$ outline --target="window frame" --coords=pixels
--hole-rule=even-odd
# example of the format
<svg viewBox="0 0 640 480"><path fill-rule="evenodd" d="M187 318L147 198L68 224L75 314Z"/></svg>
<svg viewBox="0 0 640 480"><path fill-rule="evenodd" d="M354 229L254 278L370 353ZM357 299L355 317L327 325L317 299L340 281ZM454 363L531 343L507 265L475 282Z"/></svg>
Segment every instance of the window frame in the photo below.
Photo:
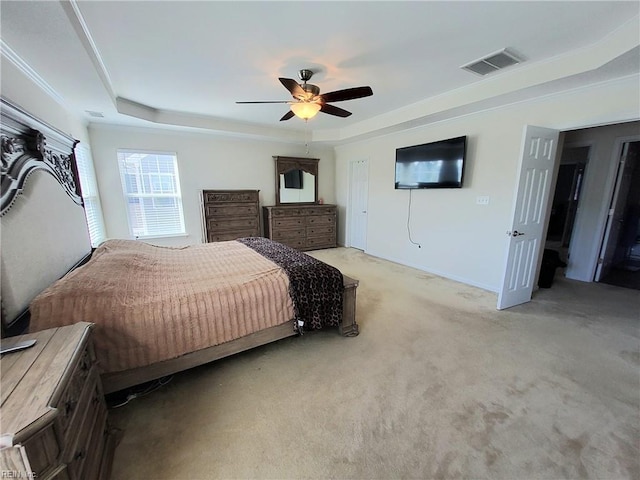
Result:
<svg viewBox="0 0 640 480"><path fill-rule="evenodd" d="M123 197L129 231L132 238L139 239L182 237L188 236L185 225L183 204L177 151L169 151L123 148L117 150L117 160L121 183ZM149 193L131 193L127 191L127 183L125 179L125 172L123 169L123 161L126 161L126 154L155 155L169 156L173 157L173 172L170 177L175 180L176 192L159 194ZM129 198L150 198L154 199L167 198L175 198L177 205L177 212L180 224L180 231L149 234L149 228L145 221L145 228L146 234L138 235L133 232L131 211L129 207ZM124 156L122 162L120 156ZM148 180L151 181L151 175ZM157 175L157 172L152 175Z"/></svg>

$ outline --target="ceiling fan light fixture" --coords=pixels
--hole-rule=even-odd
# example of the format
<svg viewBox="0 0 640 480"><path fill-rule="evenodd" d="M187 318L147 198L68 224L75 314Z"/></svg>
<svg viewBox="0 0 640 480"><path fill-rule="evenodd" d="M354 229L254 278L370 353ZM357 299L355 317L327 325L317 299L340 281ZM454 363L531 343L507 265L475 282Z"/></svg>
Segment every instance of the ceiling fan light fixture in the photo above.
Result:
<svg viewBox="0 0 640 480"><path fill-rule="evenodd" d="M296 116L306 121L315 116L318 112L343 118L349 117L352 113L330 103L357 99L374 95L371 87L367 86L348 88L321 94L318 86L307 83L313 74L311 70L306 69L299 72L300 79L305 83L301 84L290 78L278 77L279 82L289 91L294 100L262 101L244 101L235 103L250 104L266 104L277 103L290 105L290 109L279 120L286 121Z"/></svg>
<svg viewBox="0 0 640 480"><path fill-rule="evenodd" d="M318 103L312 102L299 102L297 103L293 103L290 108L293 113L298 117L305 120L312 118L320 111L321 107Z"/></svg>

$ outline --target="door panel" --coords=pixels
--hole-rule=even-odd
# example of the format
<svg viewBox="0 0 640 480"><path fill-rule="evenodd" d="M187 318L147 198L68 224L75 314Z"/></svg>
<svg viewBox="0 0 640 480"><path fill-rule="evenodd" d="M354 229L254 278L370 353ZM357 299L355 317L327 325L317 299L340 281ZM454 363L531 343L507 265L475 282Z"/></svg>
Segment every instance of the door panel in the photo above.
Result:
<svg viewBox="0 0 640 480"><path fill-rule="evenodd" d="M351 181L350 188L350 213L349 244L351 247L360 249L364 251L366 248L366 238L368 214L368 160L361 160L350 162L350 177Z"/></svg>
<svg viewBox="0 0 640 480"><path fill-rule="evenodd" d="M545 216L549 199L559 135L558 131L540 127L526 126L523 141L515 203L513 210L512 223L509 232L508 249L502 286L498 298L498 310L530 301L533 289L536 271L545 224Z"/></svg>

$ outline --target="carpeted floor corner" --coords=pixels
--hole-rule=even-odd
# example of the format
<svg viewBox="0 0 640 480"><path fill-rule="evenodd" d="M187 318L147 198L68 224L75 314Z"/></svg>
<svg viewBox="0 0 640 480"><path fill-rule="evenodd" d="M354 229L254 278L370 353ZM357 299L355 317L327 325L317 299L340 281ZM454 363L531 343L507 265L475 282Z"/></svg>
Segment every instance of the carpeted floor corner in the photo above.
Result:
<svg viewBox="0 0 640 480"><path fill-rule="evenodd" d="M342 338L333 329L282 340L175 376L164 388L110 411L111 423L125 431L114 460L112 479L302 479L480 478L503 479L640 479L640 296L637 291L605 285L576 282L557 277L552 288L536 291L532 303L497 312L495 294L369 256L350 248L315 251L311 254L361 281L357 293L358 338Z"/></svg>

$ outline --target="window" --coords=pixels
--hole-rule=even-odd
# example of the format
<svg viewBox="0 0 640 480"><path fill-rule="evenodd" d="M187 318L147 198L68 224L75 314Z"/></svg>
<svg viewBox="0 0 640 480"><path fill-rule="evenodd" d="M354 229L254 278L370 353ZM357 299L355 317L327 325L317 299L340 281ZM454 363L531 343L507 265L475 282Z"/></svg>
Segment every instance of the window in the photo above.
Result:
<svg viewBox="0 0 640 480"><path fill-rule="evenodd" d="M87 223L92 247L96 247L106 239L104 222L92 156L89 147L83 144L79 144L76 148L76 161Z"/></svg>
<svg viewBox="0 0 640 480"><path fill-rule="evenodd" d="M176 155L172 153L132 151L126 150L118 150L118 159L124 195L126 201L130 232L134 238L148 237L159 237L185 234L184 221Z"/></svg>

